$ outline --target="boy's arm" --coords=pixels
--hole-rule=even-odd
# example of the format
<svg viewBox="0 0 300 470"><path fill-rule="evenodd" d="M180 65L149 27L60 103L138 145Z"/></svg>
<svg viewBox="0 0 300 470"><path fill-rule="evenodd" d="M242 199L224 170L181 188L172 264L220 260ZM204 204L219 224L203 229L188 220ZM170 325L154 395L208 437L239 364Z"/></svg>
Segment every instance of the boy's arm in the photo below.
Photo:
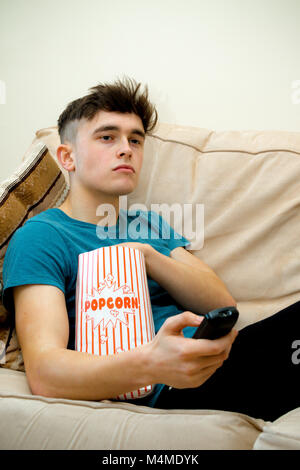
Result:
<svg viewBox="0 0 300 470"><path fill-rule="evenodd" d="M101 357L67 349L69 334L69 326L64 293L56 287L47 285L26 285L14 288L14 296L16 316L16 329L23 356L27 378L32 391L35 394L53 397L94 400L112 398L125 391L134 390L145 385L151 377L147 367L148 358L143 354L138 354L135 350L114 356ZM125 364L128 373L124 374Z"/></svg>
<svg viewBox="0 0 300 470"><path fill-rule="evenodd" d="M187 251L182 247L178 247L172 250L169 257L154 249L150 244L146 244L135 242L127 242L122 244L139 249L144 253L147 273L155 281L162 287L185 309L198 314L204 314L213 309L228 306L236 306L236 302L229 292L225 285L212 269L197 257Z"/></svg>
<svg viewBox="0 0 300 470"><path fill-rule="evenodd" d="M181 275L181 282L182 290L180 294L183 303L179 302L183 307L196 313L205 313L216 308L228 306L237 306L236 302L228 290L224 283L210 267L201 260L186 250L182 247L178 247L170 252L171 259L177 262L178 275ZM177 280L176 274L172 270L173 280ZM177 291L176 286L172 287L174 295Z"/></svg>
<svg viewBox="0 0 300 470"><path fill-rule="evenodd" d="M69 328L64 293L56 287L47 285L27 285L14 288L14 296L16 316L16 329L23 355L26 373L32 393L46 396L85 400L97 400L113 398L120 394L132 391L149 384L162 383L179 388L189 388L199 386L209 378L228 356L232 344L237 334L233 331L223 338L213 341L184 338L180 331L187 326L198 326L202 319L191 312L185 312L168 319L151 342L129 351L109 356L98 356L66 349L68 344Z"/></svg>

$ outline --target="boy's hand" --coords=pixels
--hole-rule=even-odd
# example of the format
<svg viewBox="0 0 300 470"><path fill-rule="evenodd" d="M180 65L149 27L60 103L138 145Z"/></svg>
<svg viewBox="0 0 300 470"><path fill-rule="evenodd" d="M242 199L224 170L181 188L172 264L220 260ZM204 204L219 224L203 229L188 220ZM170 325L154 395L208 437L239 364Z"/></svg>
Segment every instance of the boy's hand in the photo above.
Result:
<svg viewBox="0 0 300 470"><path fill-rule="evenodd" d="M127 247L140 250L144 255L145 259L146 267L147 265L148 259L154 249L151 245L147 243L133 242L126 242L115 245L116 246L127 246Z"/></svg>
<svg viewBox="0 0 300 470"><path fill-rule="evenodd" d="M198 327L203 318L189 311L185 311L166 320L156 336L150 344L151 350L151 359L154 369L157 373L154 383L163 383L178 389L187 388L194 388L203 384L223 363L228 358L231 347L237 335L237 330L233 330L227 335L221 338L214 340L186 338L183 336L182 329L188 326Z"/></svg>
<svg viewBox="0 0 300 470"><path fill-rule="evenodd" d="M167 319L153 340L146 347L149 359L150 375L152 375L152 383L162 383L177 388L195 388L203 384L223 363L228 357L232 345L237 335L237 330L233 330L227 335L216 340L185 338L182 331L186 326L198 327L204 318L190 311L186 311L180 314L172 316ZM117 245L122 247L122 245L137 249L144 253L147 272L151 277L151 266L154 261L161 262L161 257L165 257L154 249L151 245L137 242L127 242Z"/></svg>

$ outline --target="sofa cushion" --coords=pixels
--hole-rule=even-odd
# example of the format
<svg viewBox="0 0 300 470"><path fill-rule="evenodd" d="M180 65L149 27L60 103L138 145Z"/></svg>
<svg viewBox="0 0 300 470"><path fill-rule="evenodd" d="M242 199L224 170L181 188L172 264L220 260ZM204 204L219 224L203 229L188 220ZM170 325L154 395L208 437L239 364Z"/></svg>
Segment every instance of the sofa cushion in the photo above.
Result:
<svg viewBox="0 0 300 470"><path fill-rule="evenodd" d="M11 177L0 184L0 220L1 224L0 241L0 288L2 284L2 271L4 258L9 241L17 228L24 224L27 219L50 207L58 206L66 196L68 189L68 185L58 165L42 142L36 141L28 150L24 156L23 161ZM18 370L25 370L14 326L13 316L3 307L1 294L0 309L0 366Z"/></svg>
<svg viewBox="0 0 300 470"><path fill-rule="evenodd" d="M32 395L26 376L25 372L12 370L7 368L4 368L0 370L1 385L0 390L0 394L9 395L11 394L16 395Z"/></svg>
<svg viewBox="0 0 300 470"><path fill-rule="evenodd" d="M1 369L0 374L0 414L1 418L0 435L0 449L26 450L31 449L65 450L116 449L120 450L153 449L206 449L210 450L221 449L251 449L265 423L263 420L251 418L242 414L210 410L159 410L127 403L113 402L106 400L100 402L54 399L31 395L24 372Z"/></svg>
<svg viewBox="0 0 300 470"><path fill-rule="evenodd" d="M300 450L300 407L287 413L272 423L266 423L263 428L263 432L258 437L253 448L256 450Z"/></svg>

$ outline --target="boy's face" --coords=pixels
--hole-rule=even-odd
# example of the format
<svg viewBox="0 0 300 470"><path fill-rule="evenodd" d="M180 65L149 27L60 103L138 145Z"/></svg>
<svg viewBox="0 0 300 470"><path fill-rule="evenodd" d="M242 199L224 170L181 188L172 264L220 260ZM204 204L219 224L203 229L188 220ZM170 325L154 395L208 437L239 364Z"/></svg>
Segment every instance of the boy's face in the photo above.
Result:
<svg viewBox="0 0 300 470"><path fill-rule="evenodd" d="M140 172L142 165L145 134L141 119L137 115L129 113L109 112L101 111L90 121L84 120L79 124L75 146L73 144L73 155L75 171L71 173L73 181L94 192L99 192L106 195L117 196L130 193L134 190L137 185ZM117 168L123 165L129 166L133 169L127 169Z"/></svg>

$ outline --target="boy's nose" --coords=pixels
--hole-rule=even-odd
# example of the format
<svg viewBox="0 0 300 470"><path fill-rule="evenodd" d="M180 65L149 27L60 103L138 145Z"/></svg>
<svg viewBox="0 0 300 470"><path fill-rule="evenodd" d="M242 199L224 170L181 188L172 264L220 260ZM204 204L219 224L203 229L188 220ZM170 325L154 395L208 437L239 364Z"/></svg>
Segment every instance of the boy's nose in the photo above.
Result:
<svg viewBox="0 0 300 470"><path fill-rule="evenodd" d="M123 156L128 155L126 156L131 156L132 152L132 151L129 144L128 140L126 139L127 140L123 140L118 151L118 156Z"/></svg>

